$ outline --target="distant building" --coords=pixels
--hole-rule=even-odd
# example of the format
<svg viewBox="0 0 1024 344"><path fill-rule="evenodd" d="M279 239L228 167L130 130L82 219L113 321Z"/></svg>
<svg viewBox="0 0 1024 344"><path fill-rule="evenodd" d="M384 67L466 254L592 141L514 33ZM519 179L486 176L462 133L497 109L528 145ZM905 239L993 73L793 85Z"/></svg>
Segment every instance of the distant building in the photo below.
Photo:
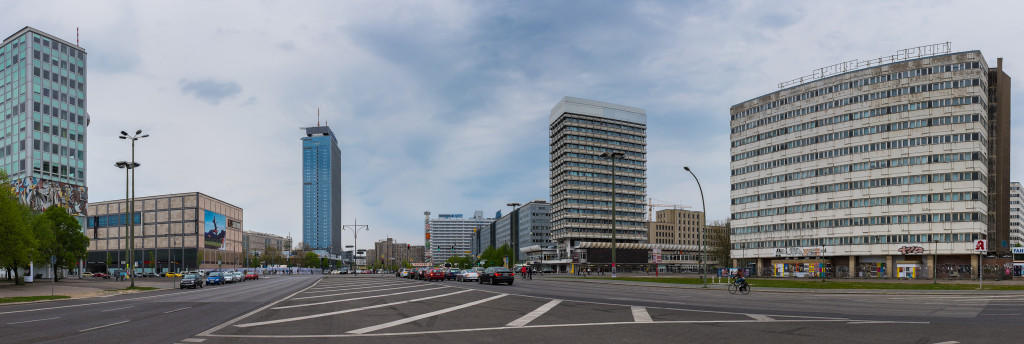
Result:
<svg viewBox="0 0 1024 344"><path fill-rule="evenodd" d="M1001 57L995 66L989 66L980 51L950 52L948 43L903 50L892 57L831 66L815 76L780 84L780 90L731 106L731 204L732 258L756 260L758 268L771 267L773 275L815 275L828 267L847 267L851 275L896 278L930 277L933 264L952 266L972 265L976 272L979 266L974 240L987 239L989 253L1009 254L1010 77L1003 70Z"/></svg>
<svg viewBox="0 0 1024 344"><path fill-rule="evenodd" d="M582 258L573 251L584 243L590 243L610 246L612 237L612 160L601 155L605 153L622 153L623 157L615 160L616 242L620 244L646 243L648 238L644 211L646 194L646 114L643 109L579 98L565 97L551 110L549 119L551 210L551 237L558 247L558 260L547 263L560 265L561 269ZM619 264L647 264L647 256L638 250L627 255L620 255ZM596 249L602 253L592 256L591 262L611 263L610 255L603 254L603 248Z"/></svg>
<svg viewBox="0 0 1024 344"><path fill-rule="evenodd" d="M521 262L527 259L526 254L520 249L534 245L547 246L552 245L550 234L551 223L550 218L550 205L544 200L534 200L519 207L494 222L494 243L488 245L497 248L508 244L517 255L515 262Z"/></svg>
<svg viewBox="0 0 1024 344"><path fill-rule="evenodd" d="M303 229L303 242L313 250L328 251L332 254L338 254L342 251L340 234L342 205L341 186L341 154L336 136L327 125L304 128L306 136L301 138L303 167L302 171Z"/></svg>
<svg viewBox="0 0 1024 344"><path fill-rule="evenodd" d="M1019 182L1010 182L1011 188L1009 196L1010 198L1010 233L1011 247L1020 247L1024 246L1024 192Z"/></svg>
<svg viewBox="0 0 1024 344"><path fill-rule="evenodd" d="M261 255L265 252L267 247L272 247L276 248L278 252L283 252L291 250L292 241L291 237L284 237L272 234L249 231L242 231L242 242L243 252L250 256Z"/></svg>
<svg viewBox="0 0 1024 344"><path fill-rule="evenodd" d="M25 27L2 41L0 45L0 133L0 169L8 174L15 194L21 202L37 212L54 205L63 206L84 225L87 214L87 128L91 120L87 110L87 59L85 50L77 45L30 27ZM123 146L126 155L129 147Z"/></svg>
<svg viewBox="0 0 1024 344"><path fill-rule="evenodd" d="M140 197L136 197L134 220L135 224L134 243L136 264L140 270L150 271L155 266L156 272L193 270L197 268L237 268L246 262L243 252L243 212L241 208L199 192ZM124 269L131 263L127 258L128 222L126 201L124 199L90 203L85 234L90 240L87 262L88 271L102 271Z"/></svg>
<svg viewBox="0 0 1024 344"><path fill-rule="evenodd" d="M478 210L474 214L473 218L465 219L462 214L440 214L434 219L429 218L430 212L425 212L425 237L426 257L427 261L433 264L440 264L455 256L468 256L472 254L471 246L475 230L489 227L495 219L483 218L483 212Z"/></svg>
<svg viewBox="0 0 1024 344"><path fill-rule="evenodd" d="M392 265L400 267L405 263L424 263L424 246L420 245L415 246L405 243L396 242L392 237L387 239L375 242L373 249L369 249L366 253L367 261L373 264L381 264L386 267Z"/></svg>

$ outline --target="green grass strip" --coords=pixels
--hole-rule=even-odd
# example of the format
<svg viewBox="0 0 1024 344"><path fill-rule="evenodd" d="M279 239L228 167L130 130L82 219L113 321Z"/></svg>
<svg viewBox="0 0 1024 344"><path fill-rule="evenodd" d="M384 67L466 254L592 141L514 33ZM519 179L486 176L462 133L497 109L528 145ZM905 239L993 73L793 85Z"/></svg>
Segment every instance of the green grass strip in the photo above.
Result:
<svg viewBox="0 0 1024 344"><path fill-rule="evenodd" d="M44 300L48 300L65 299L70 298L70 296L62 295L55 295L51 296L47 295L45 296L34 296L12 297L8 297L0 298L0 304L8 303L23 302L27 302Z"/></svg>

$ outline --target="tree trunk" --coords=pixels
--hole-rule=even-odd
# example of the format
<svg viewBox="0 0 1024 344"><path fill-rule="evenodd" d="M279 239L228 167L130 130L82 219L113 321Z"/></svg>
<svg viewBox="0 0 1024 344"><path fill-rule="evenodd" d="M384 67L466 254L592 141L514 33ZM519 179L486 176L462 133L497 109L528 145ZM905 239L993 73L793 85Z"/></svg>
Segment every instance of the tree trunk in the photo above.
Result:
<svg viewBox="0 0 1024 344"><path fill-rule="evenodd" d="M21 277L17 267L14 269L15 285L24 285L25 283L23 279Z"/></svg>

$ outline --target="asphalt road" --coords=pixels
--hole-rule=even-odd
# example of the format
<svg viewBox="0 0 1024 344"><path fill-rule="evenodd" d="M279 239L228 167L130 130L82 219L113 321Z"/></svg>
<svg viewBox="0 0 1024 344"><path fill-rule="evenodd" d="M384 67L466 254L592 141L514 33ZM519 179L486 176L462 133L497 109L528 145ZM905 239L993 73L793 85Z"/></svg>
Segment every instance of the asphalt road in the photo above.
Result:
<svg viewBox="0 0 1024 344"><path fill-rule="evenodd" d="M1024 292L997 293L908 291L897 293L850 294L770 291L754 288L750 295L733 295L723 290L611 284L554 279L516 280L515 285L484 285L473 282L424 282L385 276L289 276L195 290L172 290L84 300L51 302L0 307L1 342L264 343L594 343L922 343L998 343L1017 342L1019 324L1024 323Z"/></svg>
<svg viewBox="0 0 1024 344"><path fill-rule="evenodd" d="M748 343L1003 343L1016 341L1015 329L1024 319L1024 295L1017 293L979 294L975 293L835 294L759 292L756 288L750 295L733 295L719 289L660 288L547 279L517 280L514 286L453 282L422 282L391 277L331 276L297 293L191 337L204 343L275 343L324 342L395 343L417 342L520 343L582 342L599 343L713 343L738 341Z"/></svg>
<svg viewBox="0 0 1024 344"><path fill-rule="evenodd" d="M173 343L190 337L217 324L224 322L311 285L319 279L320 275L298 275L294 276L263 276L259 279L219 286L207 286L201 289L171 289L95 298L19 304L0 306L0 342L7 343Z"/></svg>

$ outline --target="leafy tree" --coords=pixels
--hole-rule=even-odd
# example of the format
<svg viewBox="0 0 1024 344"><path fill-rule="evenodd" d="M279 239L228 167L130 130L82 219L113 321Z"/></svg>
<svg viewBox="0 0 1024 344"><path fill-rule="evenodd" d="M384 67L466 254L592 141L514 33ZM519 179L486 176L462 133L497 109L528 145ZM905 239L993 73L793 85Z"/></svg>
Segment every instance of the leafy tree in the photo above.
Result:
<svg viewBox="0 0 1024 344"><path fill-rule="evenodd" d="M196 255L197 263L196 269L199 269L204 262L205 257L205 253L203 249L199 248Z"/></svg>
<svg viewBox="0 0 1024 344"><path fill-rule="evenodd" d="M18 269L27 265L36 246L35 239L31 227L32 214L28 207L20 203L11 188L9 179L5 171L0 170L0 220L0 266L14 271L15 284L25 284Z"/></svg>
<svg viewBox="0 0 1024 344"><path fill-rule="evenodd" d="M53 266L53 277L56 282L58 277L57 268L73 265L80 259L85 258L89 248L89 238L82 231L82 226L75 218L69 214L67 209L57 206L52 206L36 218L39 242L37 250L45 263L49 263L50 256L56 256L57 261Z"/></svg>
<svg viewBox="0 0 1024 344"><path fill-rule="evenodd" d="M110 266L113 265L114 262L110 252L108 251L106 254L106 260L105 258L106 267L106 271L109 275L110 270Z"/></svg>
<svg viewBox="0 0 1024 344"><path fill-rule="evenodd" d="M150 262L150 266L153 272L155 273L156 267L156 260L155 256L154 251L150 251L148 254L148 259Z"/></svg>
<svg viewBox="0 0 1024 344"><path fill-rule="evenodd" d="M318 255L316 253L312 252L306 252L304 259L304 263L303 266L309 268L314 268L319 266L320 264L320 259Z"/></svg>
<svg viewBox="0 0 1024 344"><path fill-rule="evenodd" d="M709 231L708 238L710 238L708 255L710 260L717 262L719 267L724 267L731 266L731 256L730 252L731 248L730 231L730 225L727 221L723 230L717 230Z"/></svg>

